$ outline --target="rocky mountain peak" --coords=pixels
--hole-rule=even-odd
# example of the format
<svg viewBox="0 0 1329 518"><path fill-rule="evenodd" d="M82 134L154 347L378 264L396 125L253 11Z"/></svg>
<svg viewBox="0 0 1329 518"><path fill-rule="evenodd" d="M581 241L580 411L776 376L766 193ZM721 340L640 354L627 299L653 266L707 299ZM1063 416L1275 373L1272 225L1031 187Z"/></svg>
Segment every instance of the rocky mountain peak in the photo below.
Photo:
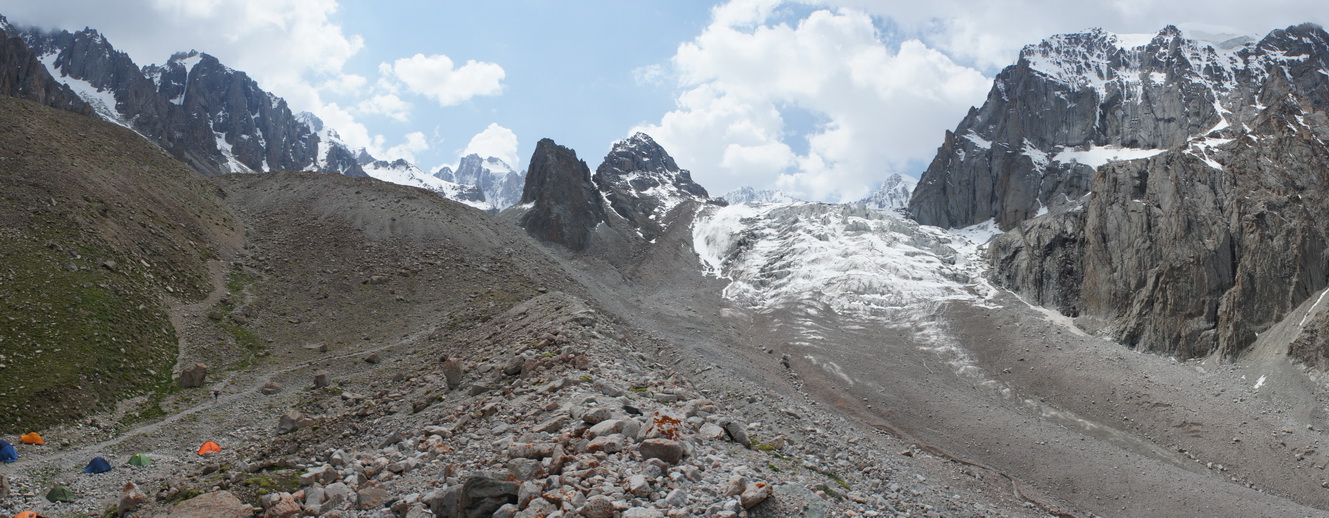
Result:
<svg viewBox="0 0 1329 518"><path fill-rule="evenodd" d="M688 170L681 169L667 152L649 136L639 132L624 140L615 143L594 175L594 182L615 213L625 219L649 241L663 231L665 220L672 210L687 201L712 202L706 190L692 180Z"/></svg>
<svg viewBox="0 0 1329 518"><path fill-rule="evenodd" d="M596 190L587 164L577 156L574 150L557 144L551 139L545 138L538 142L531 159L520 203L525 211L518 217L518 224L532 236L541 241L556 243L574 251L582 251L588 247L595 229L605 218L599 194Z"/></svg>
<svg viewBox="0 0 1329 518"><path fill-rule="evenodd" d="M866 197L856 202L872 209L894 211L904 211L907 207L908 201L918 181L913 178L899 173L894 173L886 178L878 188Z"/></svg>
<svg viewBox="0 0 1329 518"><path fill-rule="evenodd" d="M1317 25L1303 24L1272 32L1258 42L1214 44L1187 39L1170 26L1146 43L1123 50L1121 62L1100 61L1076 77L1045 73L1047 61L1002 72L987 103L950 134L912 199L909 211L922 221L946 221L957 226L992 216L1007 232L989 247L997 282L1040 304L1048 305L1132 346L1190 359L1217 353L1231 359L1248 351L1258 336L1327 284L1322 252L1329 230L1321 218L1326 159L1322 141L1329 132L1329 35ZM1052 125L1024 118L1010 105L1041 106L1039 112L1065 114ZM1073 71L1085 54L1057 64L1055 70ZM1310 352L1305 361L1322 361L1329 353ZM1080 114L1085 103L1097 108Z"/></svg>

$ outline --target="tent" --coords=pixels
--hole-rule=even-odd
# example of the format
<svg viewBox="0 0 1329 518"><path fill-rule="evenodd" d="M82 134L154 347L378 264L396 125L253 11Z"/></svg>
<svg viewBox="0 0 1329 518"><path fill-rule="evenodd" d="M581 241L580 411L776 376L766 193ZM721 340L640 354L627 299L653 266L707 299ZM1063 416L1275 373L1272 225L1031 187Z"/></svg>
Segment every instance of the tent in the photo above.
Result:
<svg viewBox="0 0 1329 518"><path fill-rule="evenodd" d="M146 454L141 453L137 453L130 457L128 464L132 466L143 467L150 466L154 463Z"/></svg>
<svg viewBox="0 0 1329 518"><path fill-rule="evenodd" d="M46 495L46 500L53 502L71 502L75 500L75 495L67 486L61 485L55 485Z"/></svg>
<svg viewBox="0 0 1329 518"><path fill-rule="evenodd" d="M84 469L83 473L95 474L109 471L113 468L107 460L99 456L92 459Z"/></svg>
<svg viewBox="0 0 1329 518"><path fill-rule="evenodd" d="M35 432L30 432L32 433L25 434L21 436L20 440L22 444L40 445L44 445L44 441L40 435Z"/></svg>
<svg viewBox="0 0 1329 518"><path fill-rule="evenodd" d="M200 446L198 450L198 455L203 456L212 453L221 451L220 446L216 443L212 441L207 441Z"/></svg>
<svg viewBox="0 0 1329 518"><path fill-rule="evenodd" d="M24 511L14 515L14 518L40 518L38 514L32 511Z"/></svg>
<svg viewBox="0 0 1329 518"><path fill-rule="evenodd" d="M0 462L12 463L16 461L18 457L17 450L9 443L3 440L0 440Z"/></svg>

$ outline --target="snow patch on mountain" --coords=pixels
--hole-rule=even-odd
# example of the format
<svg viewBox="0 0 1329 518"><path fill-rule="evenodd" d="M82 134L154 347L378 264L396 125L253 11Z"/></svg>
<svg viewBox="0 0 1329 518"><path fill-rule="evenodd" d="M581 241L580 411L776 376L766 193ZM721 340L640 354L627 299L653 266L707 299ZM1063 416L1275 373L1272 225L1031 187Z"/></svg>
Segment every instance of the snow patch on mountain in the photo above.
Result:
<svg viewBox="0 0 1329 518"><path fill-rule="evenodd" d="M45 67L51 76L67 86L89 104L99 116L108 121L124 127L130 128L118 110L114 93L108 90L98 89L87 81L69 77L56 67L57 53L48 53L40 56L39 60Z"/></svg>
<svg viewBox="0 0 1329 518"><path fill-rule="evenodd" d="M1075 163L1084 164L1096 168L1113 161L1134 160L1148 158L1167 151L1166 149L1150 149L1124 148L1112 146L1091 146L1086 149L1066 149L1058 153L1053 157L1054 161L1064 163Z"/></svg>

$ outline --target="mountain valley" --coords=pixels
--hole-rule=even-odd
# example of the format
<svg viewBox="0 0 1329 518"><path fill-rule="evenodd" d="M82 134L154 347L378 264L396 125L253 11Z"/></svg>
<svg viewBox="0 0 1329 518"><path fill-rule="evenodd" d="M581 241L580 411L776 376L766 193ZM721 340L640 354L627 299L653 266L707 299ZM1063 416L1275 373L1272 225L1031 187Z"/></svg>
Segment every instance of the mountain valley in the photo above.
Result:
<svg viewBox="0 0 1329 518"><path fill-rule="evenodd" d="M1293 26L1258 41L1206 44L1168 26L1144 43L1095 29L1030 45L943 143L921 180L890 175L870 197L852 205L796 201L779 192L747 189L715 198L651 136L638 132L612 145L596 167L548 137L537 144L524 173L497 158L473 155L431 174L406 161L384 162L335 142L335 133L204 53L180 53L163 66L137 67L93 31L47 35L6 25L0 121L0 426L5 439L37 430L46 445L18 444L18 461L0 465L0 513L51 516L675 517L680 516L1315 516L1329 513L1329 387L1324 376L1328 230L1322 221L1329 97L1329 35L1314 25ZM106 456L116 468L95 476L80 470L94 456ZM42 498L57 483L79 495L72 503ZM137 452L155 461L145 468L124 465ZM216 441L221 453L195 454L204 441Z"/></svg>

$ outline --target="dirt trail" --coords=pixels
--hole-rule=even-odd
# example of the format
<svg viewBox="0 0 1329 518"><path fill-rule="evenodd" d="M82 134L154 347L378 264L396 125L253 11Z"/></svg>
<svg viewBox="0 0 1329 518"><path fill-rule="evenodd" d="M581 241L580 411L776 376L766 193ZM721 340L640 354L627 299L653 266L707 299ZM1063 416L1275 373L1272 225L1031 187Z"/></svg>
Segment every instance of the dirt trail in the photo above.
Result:
<svg viewBox="0 0 1329 518"><path fill-rule="evenodd" d="M207 397L163 419L139 425L119 433L116 437L93 444L42 456L40 450L25 459L24 469L38 469L42 467L56 467L60 463L68 460L89 458L101 454L110 448L131 439L151 435L161 431L166 427L177 423L190 416L209 411L223 411L238 412L253 407L252 400L267 383L280 376L323 365L342 359L368 355L415 342L435 331L432 326L412 333L393 342L371 348L359 349L312 359L279 369L268 371L239 374L235 377L248 378L243 383L235 378L227 379L228 384L245 384L240 390L226 393L215 399ZM181 456L192 455L182 450Z"/></svg>

